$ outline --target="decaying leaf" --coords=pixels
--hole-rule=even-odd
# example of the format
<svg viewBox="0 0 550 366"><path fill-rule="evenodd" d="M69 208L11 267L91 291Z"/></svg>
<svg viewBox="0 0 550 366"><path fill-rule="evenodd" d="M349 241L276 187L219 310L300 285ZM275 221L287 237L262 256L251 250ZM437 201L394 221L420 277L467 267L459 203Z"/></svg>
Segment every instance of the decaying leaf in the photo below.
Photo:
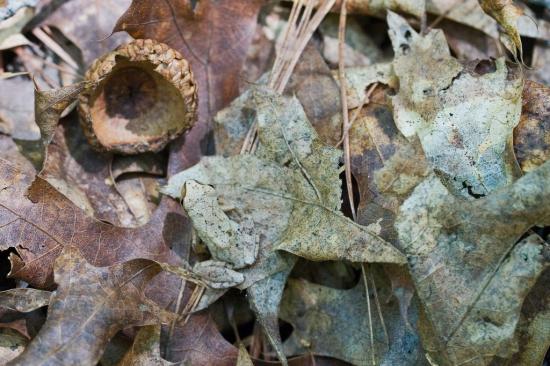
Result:
<svg viewBox="0 0 550 366"><path fill-rule="evenodd" d="M35 113L36 123L40 129L42 142L47 145L52 141L57 124L62 113L67 107L75 101L82 90L90 85L86 82L82 82L75 84L51 90L41 90L35 83Z"/></svg>
<svg viewBox="0 0 550 366"><path fill-rule="evenodd" d="M471 201L454 195L433 175L416 187L413 193L401 206L396 225L402 249L407 255L410 272L414 280L418 295L425 309L429 325L433 330L433 339L425 346L439 365L454 364L487 365L494 356L508 358L518 349L513 339L523 300L543 269L548 264L547 245L535 234L529 236L516 245L517 240L533 225L548 225L550 218L549 206L541 203L549 201L550 187L547 183L550 177L550 161L513 183L490 194L486 197Z"/></svg>
<svg viewBox="0 0 550 366"><path fill-rule="evenodd" d="M373 311L372 326L369 322L367 301L371 300L371 307L375 309L374 299L366 299L364 282L360 281L355 287L349 290L334 289L300 280L290 279L281 304L281 318L292 324L294 328L292 335L284 344L285 348L291 355L304 353L308 351L318 355L330 356L347 361L355 365L365 365L372 364L373 357L377 365L396 365L409 366L427 365L417 334L410 327L410 323L416 324L418 308L414 306L414 311L409 312L409 320L401 317L398 303L394 298L381 305L385 326L381 321L378 313ZM370 329L373 329L374 350L371 346ZM390 297L388 293L380 293L380 299L386 299ZM377 286L383 283L377 275ZM384 286L385 290L390 286Z"/></svg>
<svg viewBox="0 0 550 366"><path fill-rule="evenodd" d="M17 288L0 292L0 307L1 307L21 312L29 312L49 304L52 293L49 291L27 288Z"/></svg>
<svg viewBox="0 0 550 366"><path fill-rule="evenodd" d="M499 23L506 33L503 40L508 49L513 53L516 51L520 34L528 37L548 39L549 33L544 30L545 26L544 20L533 20L524 22L521 16L521 9L514 5L511 0L388 0L384 1L362 0L347 0L346 4L349 12L368 14L383 17L387 10L408 13L420 18L424 11L468 26L481 31L495 39L499 39ZM338 1L335 8L340 9Z"/></svg>
<svg viewBox="0 0 550 366"><path fill-rule="evenodd" d="M126 227L137 226L135 217L125 203L124 199L117 191L116 187L111 180L110 165L111 161L115 160L112 156L95 152L87 142L78 121L78 115L71 114L61 120L55 132L53 140L46 148L47 152L39 176L50 184L79 208L85 211L87 215L112 224Z"/></svg>
<svg viewBox="0 0 550 366"><path fill-rule="evenodd" d="M134 325L157 324L161 322L169 322L173 317L144 296L144 289L149 280L160 272L160 267L146 260L136 260L108 267L95 267L85 260L76 247L67 246L55 261L55 282L59 285L51 299L46 322L39 332L22 354L9 364L13 366L35 364L51 365L66 364L95 365L101 356L104 348L111 337L122 328ZM49 350L45 354L44 347Z"/></svg>
<svg viewBox="0 0 550 366"><path fill-rule="evenodd" d="M397 82L391 63L379 63L363 67L357 67L347 68L345 72L346 80L346 95L349 109L353 109L361 106L365 99L368 87L370 85L377 82L393 87L397 87ZM338 73L334 72L336 77Z"/></svg>
<svg viewBox="0 0 550 366"><path fill-rule="evenodd" d="M523 93L523 105L521 118L519 123L514 130L514 151L519 164L524 172L530 171L543 164L546 160L550 159L550 110L547 108L550 103L550 88L538 83L530 81L526 81Z"/></svg>
<svg viewBox="0 0 550 366"><path fill-rule="evenodd" d="M160 325L149 325L143 327L139 330L129 351L125 355L118 365L119 366L162 366L177 365L164 359L160 356L160 333L161 329Z"/></svg>
<svg viewBox="0 0 550 366"><path fill-rule="evenodd" d="M474 65L463 65L451 56L442 31L433 30L425 36L419 35L402 17L390 12L388 18L390 36L396 56L393 63L394 69L399 81L399 92L392 100L395 123L403 135L409 138L418 135L427 158L444 183L455 194L476 197L508 184L520 175L512 150L512 133L520 118L523 81L521 71L507 68L504 59Z"/></svg>

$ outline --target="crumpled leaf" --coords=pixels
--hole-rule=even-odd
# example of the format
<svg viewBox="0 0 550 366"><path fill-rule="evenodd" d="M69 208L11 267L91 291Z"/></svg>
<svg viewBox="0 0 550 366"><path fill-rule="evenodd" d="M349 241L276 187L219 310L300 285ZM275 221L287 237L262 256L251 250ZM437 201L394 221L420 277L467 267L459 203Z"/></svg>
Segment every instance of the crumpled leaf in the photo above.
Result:
<svg viewBox="0 0 550 366"><path fill-rule="evenodd" d="M81 82L76 84L65 86L58 89L48 90L40 90L37 84L35 84L35 120L40 130L42 142L47 145L52 141L56 126L58 125L60 116L67 107L77 99L80 92L90 85L86 82Z"/></svg>
<svg viewBox="0 0 550 366"><path fill-rule="evenodd" d="M463 24L481 31L495 39L499 39L499 26L497 22L498 18L489 15L484 11L480 3L484 1L488 1L489 6L495 4L502 3L508 6L511 1L505 0L464 0L459 1L453 0L387 0L383 1L363 0L347 0L347 4L348 12L367 14L382 17L386 14L386 10L408 13L420 18L425 9L428 13L438 16L442 16L447 19ZM506 25L512 31L511 27L517 27L517 32L523 36L537 38L548 39L550 35L547 31L543 31L546 26L544 20L540 20L536 21L532 19L524 22L523 18L519 18L517 24L512 21L516 19L514 9L510 9L505 12L503 19L508 23L502 23L503 27ZM515 45L509 43L508 47L513 53ZM494 11L498 17L499 10L498 6L494 6ZM341 8L338 1L335 8Z"/></svg>
<svg viewBox="0 0 550 366"><path fill-rule="evenodd" d="M141 328L135 337L133 345L118 364L118 366L162 366L177 365L164 359L160 356L160 333L161 329L160 325L149 325Z"/></svg>
<svg viewBox="0 0 550 366"><path fill-rule="evenodd" d="M341 117L340 91L336 79L323 59L313 41L310 41L302 53L298 62L285 89L284 94L288 96L295 96L300 101L307 117L319 135L322 141L330 145L334 145L338 142L342 124ZM254 120L254 104L252 100L253 89L249 88L238 97L233 100L230 105L218 112L214 117L214 129L217 155L229 156L239 154L246 136ZM254 84L266 85L268 74L264 74Z"/></svg>
<svg viewBox="0 0 550 366"><path fill-rule="evenodd" d="M202 141L211 127L211 117L238 95L239 75L253 37L259 11L264 0L177 0L159 2L148 0L134 0L128 9L117 22L113 32L125 31L135 38L150 38L167 44L181 53L190 63L198 88L199 98L198 119L193 128L187 135L182 151L186 158L186 167L193 166L200 158Z"/></svg>
<svg viewBox="0 0 550 366"><path fill-rule="evenodd" d="M10 257L12 265L10 276L22 279L38 288L47 288L52 286L53 262L65 246L75 246L82 250L82 254L92 265L104 266L129 260L135 258L148 258L176 265L181 261L169 248L170 242L177 242L181 228L177 220L183 221L183 216L171 216L172 219L164 220L169 212L157 210L157 215L148 225L135 229L121 228L97 221L88 216L46 182L38 177L32 183L32 177L23 173L6 161L0 159L0 247L4 250L10 247L16 248L18 254L12 253Z"/></svg>
<svg viewBox="0 0 550 366"><path fill-rule="evenodd" d="M550 103L550 88L538 83L531 81L526 81L523 92L523 105L521 118L519 123L514 130L514 151L519 164L523 172L527 172L531 171L542 164L550 158L550 110L547 108Z"/></svg>
<svg viewBox="0 0 550 366"><path fill-rule="evenodd" d="M226 215L218 204L216 192L212 187L200 184L190 179L184 184L183 205L186 211L193 222L193 226L203 241L208 247L212 257L216 260L225 262L235 269L242 268L251 265L255 262L258 252L258 244L259 238L255 230L253 220L244 217L240 224L232 220Z"/></svg>
<svg viewBox="0 0 550 366"><path fill-rule="evenodd" d="M439 365L487 365L494 356L508 358L518 349L514 341L514 332L520 313L523 300L541 272L548 264L548 257L542 253L548 250L547 245L535 234L529 236L516 245L517 240L533 225L548 225L550 221L549 205L540 204L550 199L550 161L513 183L478 200L466 200L455 196L433 175L416 187L412 194L402 205L396 223L401 246L409 261L409 269L428 319L430 339L424 338L426 349Z"/></svg>
<svg viewBox="0 0 550 366"><path fill-rule="evenodd" d="M360 281L354 288L347 290L336 289L315 284L303 280L289 279L281 305L281 318L293 325L294 331L284 345L290 355L301 354L309 351L314 354L328 356L347 361L355 365L367 365L372 363L373 353L377 365L389 365L412 366L427 365L418 336L409 323L415 324L418 317L418 309L416 305L410 309L409 319L401 317L398 301L393 299L381 304L389 339L385 335L384 330L373 299L371 299L374 345L374 351L370 343L370 331L367 301L364 282ZM387 290L389 286L384 286L381 277L376 275L377 285ZM390 298L388 292L380 293L380 299Z"/></svg>
<svg viewBox="0 0 550 366"><path fill-rule="evenodd" d="M77 248L67 245L55 263L55 280L58 285L49 305L47 321L22 354L10 363L11 366L36 364L49 365L71 364L88 365L96 365L107 342L120 330L125 327L168 322L175 317L161 309L144 295L144 289L150 279L159 273L161 267L153 265L148 260L135 260L109 267L95 267L85 260ZM49 351L44 353L44 346Z"/></svg>
<svg viewBox="0 0 550 366"><path fill-rule="evenodd" d="M402 17L390 12L388 16L389 32L396 56L393 63L394 69L399 81L399 93L392 99L393 113L396 125L406 138L418 135L426 156L444 183L454 194L477 197L510 183L521 174L512 152L512 133L520 118L523 81L521 72L507 68L503 57L487 65L482 63L473 68L461 64L451 56L443 32L436 30L422 36L415 32ZM475 72L484 66L488 66L488 73Z"/></svg>
<svg viewBox="0 0 550 366"><path fill-rule="evenodd" d="M507 38L504 43L516 58L518 51L520 60L522 60L522 41L517 26L518 19L523 13L520 8L515 5L512 0L479 0L479 3L483 10L500 24L506 33Z"/></svg>
<svg viewBox="0 0 550 366"><path fill-rule="evenodd" d="M0 292L0 307L1 307L21 312L29 312L49 304L52 293L47 291L29 288L16 288Z"/></svg>

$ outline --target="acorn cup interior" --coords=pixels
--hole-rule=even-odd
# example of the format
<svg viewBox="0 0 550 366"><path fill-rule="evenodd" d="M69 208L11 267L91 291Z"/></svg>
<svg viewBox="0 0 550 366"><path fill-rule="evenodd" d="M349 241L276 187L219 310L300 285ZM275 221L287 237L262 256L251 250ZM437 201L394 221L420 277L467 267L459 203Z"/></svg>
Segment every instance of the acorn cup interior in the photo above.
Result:
<svg viewBox="0 0 550 366"><path fill-rule="evenodd" d="M164 136L174 134L179 130L186 119L186 104L177 88L156 71L151 63L145 62L134 62L117 55L116 63L109 75L99 84L92 95L90 109L92 120L92 127L101 145L114 148L121 145L136 145L149 144L153 145Z"/></svg>

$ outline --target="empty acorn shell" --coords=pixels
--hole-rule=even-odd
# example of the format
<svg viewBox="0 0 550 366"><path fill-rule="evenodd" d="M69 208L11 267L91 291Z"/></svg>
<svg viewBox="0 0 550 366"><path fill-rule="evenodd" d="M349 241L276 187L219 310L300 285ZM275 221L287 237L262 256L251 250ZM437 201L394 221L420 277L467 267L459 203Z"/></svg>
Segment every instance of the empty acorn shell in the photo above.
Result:
<svg viewBox="0 0 550 366"><path fill-rule="evenodd" d="M188 63L181 54L165 44L148 39L139 39L121 46L96 60L86 73L85 78L92 85L79 95L79 111L82 128L89 142L96 150L127 154L160 151L172 140L191 128L195 121L197 110L197 87Z"/></svg>

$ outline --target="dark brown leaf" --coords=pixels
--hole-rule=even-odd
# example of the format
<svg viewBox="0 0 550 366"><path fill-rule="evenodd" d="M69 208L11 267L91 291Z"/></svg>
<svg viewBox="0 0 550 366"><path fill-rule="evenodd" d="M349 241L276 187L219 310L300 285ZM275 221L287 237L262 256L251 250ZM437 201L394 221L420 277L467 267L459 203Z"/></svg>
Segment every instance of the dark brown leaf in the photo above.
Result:
<svg viewBox="0 0 550 366"><path fill-rule="evenodd" d="M0 243L2 250L11 247L16 248L18 255L11 254L12 267L11 276L24 280L40 288L51 287L53 262L65 246L71 245L80 248L84 257L94 266L106 266L136 258L148 258L165 262L178 263L179 259L169 248L184 236L181 231L184 219L173 214L168 208L178 203L164 202L164 208L157 210L155 215L148 225L135 229L119 228L96 220L88 216L41 178L37 178L32 184L32 178L20 172L17 168L6 161L0 159Z"/></svg>
<svg viewBox="0 0 550 366"><path fill-rule="evenodd" d="M95 365L100 358L106 344L118 331L125 327L169 322L171 315L165 312L144 296L144 290L148 281L160 272L160 267L146 260L135 260L103 268L95 267L85 260L76 247L66 246L55 262L55 281L59 286L52 297L46 322L38 334L21 355L10 363L11 366L40 364L45 365Z"/></svg>
<svg viewBox="0 0 550 366"><path fill-rule="evenodd" d="M195 164L201 156L201 142L211 127L211 118L213 114L226 105L238 95L239 75L254 34L259 10L264 0L202 0L197 2L189 0L164 0L159 2L147 0L134 0L129 8L117 22L114 31L126 31L135 38L151 38L164 43L179 51L190 62L199 90L199 120L187 136L183 150L187 166Z"/></svg>
<svg viewBox="0 0 550 366"><path fill-rule="evenodd" d="M173 337L168 341L170 349L170 354L167 358L172 361L185 361L183 364L207 366L234 366L236 362L238 354L238 349L226 341L219 332L210 314L206 313L202 313L191 316L187 324L183 325L180 323L176 326Z"/></svg>
<svg viewBox="0 0 550 366"><path fill-rule="evenodd" d="M116 20L130 4L130 0L72 0L70 1L65 1L63 5L43 22L43 24L60 29L63 34L71 41L78 46L81 52L84 66L88 66L92 63L94 59L111 50L128 39L126 35L119 34L115 35L109 35Z"/></svg>

